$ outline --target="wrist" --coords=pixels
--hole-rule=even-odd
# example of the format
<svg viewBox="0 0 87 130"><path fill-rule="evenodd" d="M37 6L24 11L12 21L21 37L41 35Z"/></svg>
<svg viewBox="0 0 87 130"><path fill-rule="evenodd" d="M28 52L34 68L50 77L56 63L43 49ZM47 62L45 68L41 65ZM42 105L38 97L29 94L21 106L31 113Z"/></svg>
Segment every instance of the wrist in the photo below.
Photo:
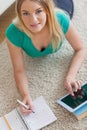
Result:
<svg viewBox="0 0 87 130"><path fill-rule="evenodd" d="M65 77L65 79L75 79L76 75L72 73L67 73Z"/></svg>
<svg viewBox="0 0 87 130"><path fill-rule="evenodd" d="M29 93L27 95L26 93L23 97L24 99L28 99L31 103L32 101L32 99Z"/></svg>
<svg viewBox="0 0 87 130"><path fill-rule="evenodd" d="M66 76L64 80L66 81L71 80L75 80L75 77L73 76Z"/></svg>
<svg viewBox="0 0 87 130"><path fill-rule="evenodd" d="M76 73L74 72L70 72L70 71L66 74L65 78L68 79L75 79L76 75Z"/></svg>
<svg viewBox="0 0 87 130"><path fill-rule="evenodd" d="M23 94L23 98L26 97L30 97L30 95L28 91L27 93L25 93Z"/></svg>
<svg viewBox="0 0 87 130"><path fill-rule="evenodd" d="M21 93L23 98L29 96L30 94L29 93L28 86L25 85L21 90Z"/></svg>

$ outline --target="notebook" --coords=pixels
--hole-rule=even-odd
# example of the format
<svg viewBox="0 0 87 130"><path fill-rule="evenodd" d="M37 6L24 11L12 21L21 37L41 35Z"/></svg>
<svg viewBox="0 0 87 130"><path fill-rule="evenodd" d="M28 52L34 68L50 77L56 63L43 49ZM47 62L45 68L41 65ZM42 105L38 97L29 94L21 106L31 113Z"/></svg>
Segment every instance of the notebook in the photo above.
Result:
<svg viewBox="0 0 87 130"><path fill-rule="evenodd" d="M31 114L24 116L26 115L22 115L19 109L20 108L16 108L14 109L10 112L2 117L0 117L0 128L3 130L39 130L44 127L57 120L56 116L54 114L48 105L43 97L44 96L42 96L38 97L35 101L34 99L33 105L34 103L34 109L35 113L31 113Z"/></svg>

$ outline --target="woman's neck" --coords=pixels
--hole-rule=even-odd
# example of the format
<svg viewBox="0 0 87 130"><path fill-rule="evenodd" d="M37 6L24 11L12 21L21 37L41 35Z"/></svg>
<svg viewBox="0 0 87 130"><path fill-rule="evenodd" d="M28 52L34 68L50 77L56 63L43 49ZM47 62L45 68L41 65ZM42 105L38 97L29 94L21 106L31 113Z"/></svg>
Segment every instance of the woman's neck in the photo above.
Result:
<svg viewBox="0 0 87 130"><path fill-rule="evenodd" d="M50 42L51 41L51 37L50 36L48 27L46 26L45 28L36 34L34 34L32 38L33 44L37 47L35 48L40 48L38 49L42 48L46 48Z"/></svg>

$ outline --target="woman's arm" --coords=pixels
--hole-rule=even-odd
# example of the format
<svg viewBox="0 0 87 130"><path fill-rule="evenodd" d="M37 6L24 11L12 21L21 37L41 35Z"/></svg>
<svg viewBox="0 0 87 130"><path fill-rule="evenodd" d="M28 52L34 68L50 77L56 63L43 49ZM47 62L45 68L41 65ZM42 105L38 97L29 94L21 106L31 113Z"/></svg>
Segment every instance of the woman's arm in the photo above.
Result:
<svg viewBox="0 0 87 130"><path fill-rule="evenodd" d="M18 87L21 94L23 98L25 104L28 105L29 105L29 106L32 110L32 103L30 95L28 89L28 81L24 67L24 63L23 56L21 48L15 46L7 39L6 39L10 54L10 55L12 62L14 71L14 75L17 86ZM22 108L23 109L21 109L23 113L27 113L26 114L30 112L31 111L28 111Z"/></svg>
<svg viewBox="0 0 87 130"><path fill-rule="evenodd" d="M82 86L81 85L80 82L75 80L76 75L81 65L81 64L83 61L86 55L86 50L81 39L76 30L73 24L72 23L71 21L70 26L68 32L67 31L66 37L69 42L74 50L74 53L70 66L66 76L64 84L65 84L65 86L69 92L70 93L73 95L73 92L72 89L74 85L76 92L78 88Z"/></svg>

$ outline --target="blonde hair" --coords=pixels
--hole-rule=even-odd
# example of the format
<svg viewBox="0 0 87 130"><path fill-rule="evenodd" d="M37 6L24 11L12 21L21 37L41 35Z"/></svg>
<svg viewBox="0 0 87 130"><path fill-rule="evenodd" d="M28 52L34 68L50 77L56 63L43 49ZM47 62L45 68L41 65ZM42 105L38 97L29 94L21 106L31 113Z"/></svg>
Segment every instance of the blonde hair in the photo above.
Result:
<svg viewBox="0 0 87 130"><path fill-rule="evenodd" d="M55 7L53 1L54 0L29 0L31 1L39 3L45 10L47 13L47 23L49 30L49 34L50 32L51 39L53 50L53 51L57 48L58 48L62 40L64 35L63 34L62 30L59 23L58 22L58 21L55 15ZM27 34L29 36L32 38L32 34L24 24L21 18L21 7L22 3L26 0L16 0L16 7L15 5L16 9L17 16L16 19L12 22L14 22L14 24Z"/></svg>

